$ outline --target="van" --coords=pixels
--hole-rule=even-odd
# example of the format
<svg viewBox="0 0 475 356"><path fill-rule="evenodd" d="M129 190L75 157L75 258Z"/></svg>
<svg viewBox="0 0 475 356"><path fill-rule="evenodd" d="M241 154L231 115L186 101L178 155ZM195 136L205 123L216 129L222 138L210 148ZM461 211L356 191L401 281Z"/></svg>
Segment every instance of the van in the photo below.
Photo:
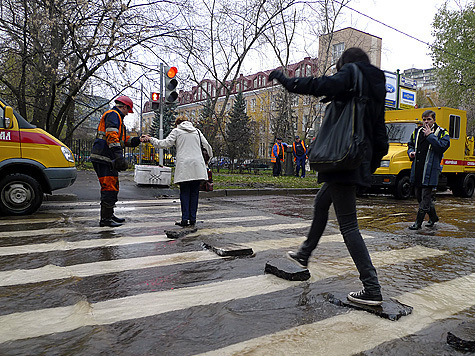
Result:
<svg viewBox="0 0 475 356"><path fill-rule="evenodd" d="M384 114L389 140L389 153L381 160L381 166L373 173L372 188L383 189L392 193L396 198L405 199L410 198L412 189L410 182L411 162L407 154L407 145L413 132L422 122L422 113L426 110L433 110L436 114L436 123L448 131L450 138L450 146L445 153L441 163L443 168L439 177L438 191L443 191L450 189L454 196L468 198L473 196L475 189L475 163L474 140L473 136L467 136L467 120L466 111L447 107L433 107L429 108L410 109L388 111Z"/></svg>
<svg viewBox="0 0 475 356"><path fill-rule="evenodd" d="M44 193L51 194L55 190L67 187L73 184L77 176L74 157L70 149L60 141L45 131L31 124L9 106L0 97L0 215L26 215L34 213L42 204Z"/></svg>

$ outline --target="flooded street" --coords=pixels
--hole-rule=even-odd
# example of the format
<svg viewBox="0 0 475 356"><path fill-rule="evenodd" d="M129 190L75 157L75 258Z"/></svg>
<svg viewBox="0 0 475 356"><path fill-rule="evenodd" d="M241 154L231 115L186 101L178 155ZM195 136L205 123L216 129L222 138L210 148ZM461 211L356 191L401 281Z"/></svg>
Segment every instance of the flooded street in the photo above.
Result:
<svg viewBox="0 0 475 356"><path fill-rule="evenodd" d="M475 281L474 266L475 212L474 199L460 199L444 193L437 196L436 206L440 221L434 229L407 230L415 219L417 205L414 200L402 201L386 196L371 195L357 199L359 224L379 276L385 300L395 299L414 308L412 314L391 321L367 312L333 304L328 301L328 294L346 293L361 289L356 270L340 235L333 210L323 238L310 260L309 269L311 276L307 281L288 281L263 272L267 261L284 259L288 250L296 249L305 238L313 213L313 196L251 195L207 198L203 195L200 201L198 231L176 240L167 238L163 230L173 229L180 212L179 202L176 198L120 200L115 214L127 218L127 224L118 228L98 227L99 206L98 201L46 202L36 214L26 217L0 217L0 355L416 355L468 355L447 345L447 333L465 321L473 321L475 314ZM236 244L253 249L254 255L246 257L223 257L203 248L203 242L210 244Z"/></svg>

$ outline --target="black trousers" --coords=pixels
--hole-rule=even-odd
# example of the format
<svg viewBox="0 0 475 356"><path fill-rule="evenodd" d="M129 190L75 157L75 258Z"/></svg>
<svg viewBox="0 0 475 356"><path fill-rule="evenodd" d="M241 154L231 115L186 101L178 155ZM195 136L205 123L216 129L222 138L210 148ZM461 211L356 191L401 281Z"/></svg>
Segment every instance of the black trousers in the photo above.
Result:
<svg viewBox="0 0 475 356"><path fill-rule="evenodd" d="M434 187L425 186L419 187L415 186L415 193L417 200L419 204L419 209L426 212L429 212L431 208L435 209L434 202L435 198L434 197L433 190L434 192Z"/></svg>
<svg viewBox="0 0 475 356"><path fill-rule="evenodd" d="M376 270L373 265L365 243L360 233L357 221L356 206L356 187L353 185L346 185L334 183L325 183L317 194L314 203L314 217L306 241L300 246L299 253L303 258L308 258L317 246L327 224L330 205L333 203L340 229L342 235L347 248L355 264L360 276L359 277L364 287L367 292L377 294L381 293Z"/></svg>
<svg viewBox="0 0 475 356"><path fill-rule="evenodd" d="M276 177L281 175L282 167L281 162L279 158L278 157L275 163L274 162L273 171L273 176Z"/></svg>

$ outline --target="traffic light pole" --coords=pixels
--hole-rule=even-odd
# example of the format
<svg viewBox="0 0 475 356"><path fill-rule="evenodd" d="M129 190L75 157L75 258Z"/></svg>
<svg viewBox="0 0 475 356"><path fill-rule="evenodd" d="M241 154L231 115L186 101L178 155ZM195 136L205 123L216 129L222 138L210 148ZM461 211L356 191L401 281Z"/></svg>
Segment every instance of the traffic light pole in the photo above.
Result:
<svg viewBox="0 0 475 356"><path fill-rule="evenodd" d="M162 140L163 138L163 118L164 96L164 85L163 87L164 79L164 70L163 63L160 63L160 94L159 98L160 108L159 132L159 139ZM163 167L164 161L163 149L159 149L159 165Z"/></svg>

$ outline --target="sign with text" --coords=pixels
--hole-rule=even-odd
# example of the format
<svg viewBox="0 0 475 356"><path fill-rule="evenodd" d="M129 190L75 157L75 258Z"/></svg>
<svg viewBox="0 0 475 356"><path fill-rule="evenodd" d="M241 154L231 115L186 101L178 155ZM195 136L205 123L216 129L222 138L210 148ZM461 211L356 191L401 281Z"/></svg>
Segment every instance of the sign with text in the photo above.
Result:
<svg viewBox="0 0 475 356"><path fill-rule="evenodd" d="M416 103L416 90L400 87L399 108L402 109L412 109L415 107Z"/></svg>
<svg viewBox="0 0 475 356"><path fill-rule="evenodd" d="M390 72L386 72L385 70L386 84L386 91L385 106L388 107L392 108L396 108L397 96L397 74Z"/></svg>

